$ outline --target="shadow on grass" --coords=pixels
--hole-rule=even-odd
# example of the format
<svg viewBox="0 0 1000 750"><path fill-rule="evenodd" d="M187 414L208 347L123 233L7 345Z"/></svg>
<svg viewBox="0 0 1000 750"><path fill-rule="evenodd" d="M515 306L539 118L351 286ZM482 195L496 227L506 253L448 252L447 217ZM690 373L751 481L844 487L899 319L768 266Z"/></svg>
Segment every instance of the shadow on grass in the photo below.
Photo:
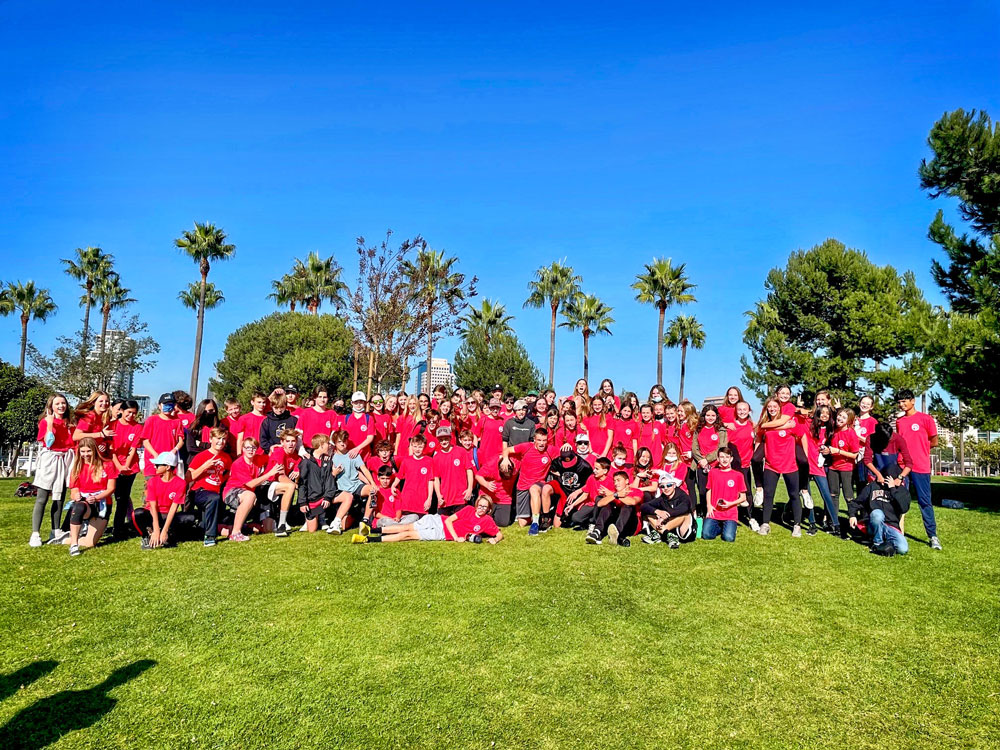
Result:
<svg viewBox="0 0 1000 750"><path fill-rule="evenodd" d="M101 683L85 690L66 690L42 699L18 712L0 729L0 746L6 750L16 748L42 748L55 742L68 733L92 726L115 707L118 700L107 694L112 690L130 681L155 664L153 660L140 660L116 669Z"/></svg>
<svg viewBox="0 0 1000 750"><path fill-rule="evenodd" d="M0 676L0 701L5 700L23 687L32 683L51 672L59 663L55 661L48 660L46 661L37 661L9 674Z"/></svg>

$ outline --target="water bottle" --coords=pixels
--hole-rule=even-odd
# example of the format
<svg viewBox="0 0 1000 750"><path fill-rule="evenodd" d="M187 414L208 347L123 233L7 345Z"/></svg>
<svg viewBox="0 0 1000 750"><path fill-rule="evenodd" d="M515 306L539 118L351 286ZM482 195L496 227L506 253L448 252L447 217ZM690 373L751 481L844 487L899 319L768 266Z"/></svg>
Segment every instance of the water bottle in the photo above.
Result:
<svg viewBox="0 0 1000 750"><path fill-rule="evenodd" d="M482 539L481 535L472 533L474 534L468 534L465 541L471 542L475 544L478 544L482 543Z"/></svg>

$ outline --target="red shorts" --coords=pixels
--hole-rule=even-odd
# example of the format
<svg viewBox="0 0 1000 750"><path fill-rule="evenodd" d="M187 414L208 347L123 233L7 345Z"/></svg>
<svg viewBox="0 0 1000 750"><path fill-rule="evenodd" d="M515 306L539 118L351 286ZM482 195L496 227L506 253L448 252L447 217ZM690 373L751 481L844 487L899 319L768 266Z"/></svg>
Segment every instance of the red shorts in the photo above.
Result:
<svg viewBox="0 0 1000 750"><path fill-rule="evenodd" d="M567 501L567 497L560 484L555 480L550 480L545 484L552 489L553 495L557 498L556 509L556 515L562 515Z"/></svg>

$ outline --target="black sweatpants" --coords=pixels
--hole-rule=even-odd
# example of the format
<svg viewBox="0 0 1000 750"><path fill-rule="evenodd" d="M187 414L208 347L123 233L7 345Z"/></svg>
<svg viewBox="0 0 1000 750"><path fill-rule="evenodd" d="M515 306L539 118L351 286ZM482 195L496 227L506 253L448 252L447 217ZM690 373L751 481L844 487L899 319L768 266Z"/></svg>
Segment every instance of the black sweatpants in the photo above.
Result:
<svg viewBox="0 0 1000 750"><path fill-rule="evenodd" d="M576 507L568 514L564 514L563 519L564 526L577 527L585 527L594 521L596 514L596 505L582 505Z"/></svg>
<svg viewBox="0 0 1000 750"><path fill-rule="evenodd" d="M780 478L783 478L793 514L794 524L799 526L801 522L802 509L798 483L798 470L780 474L769 469L765 469L763 479L764 494L763 511L763 523L770 523L776 489Z"/></svg>
<svg viewBox="0 0 1000 750"><path fill-rule="evenodd" d="M175 544L181 541L189 541L202 538L202 532L198 519L195 514L182 511L177 511L174 516L168 535L168 544ZM152 514L146 507L139 507L132 510L131 519L134 528L144 538L150 536L153 530ZM161 530L166 521L166 514L159 513L159 525Z"/></svg>
<svg viewBox="0 0 1000 750"><path fill-rule="evenodd" d="M131 497L131 491L137 474L120 474L117 479L114 495L114 513L112 539L116 541L125 540L132 536L132 528L130 519L133 508Z"/></svg>
<svg viewBox="0 0 1000 750"><path fill-rule="evenodd" d="M635 529L636 517L636 507L631 505L619 505L613 502L598 509L594 523L594 528L602 538L606 533L608 526L613 525L617 528L620 537L630 536Z"/></svg>

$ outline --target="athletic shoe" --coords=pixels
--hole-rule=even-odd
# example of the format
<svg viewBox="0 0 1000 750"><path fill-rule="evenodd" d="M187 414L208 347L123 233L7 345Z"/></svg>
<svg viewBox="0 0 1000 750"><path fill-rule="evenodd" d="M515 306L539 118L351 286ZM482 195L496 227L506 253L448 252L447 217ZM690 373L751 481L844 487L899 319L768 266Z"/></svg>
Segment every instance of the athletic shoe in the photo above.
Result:
<svg viewBox="0 0 1000 750"><path fill-rule="evenodd" d="M539 533L539 526L538 522L532 522L529 527L528 535L533 536L537 536Z"/></svg>
<svg viewBox="0 0 1000 750"><path fill-rule="evenodd" d="M601 545L602 541L598 532L594 529L590 530L585 538L585 544Z"/></svg>
<svg viewBox="0 0 1000 750"><path fill-rule="evenodd" d="M765 523L759 526L758 533L762 536L767 536L770 532L770 523Z"/></svg>
<svg viewBox="0 0 1000 750"><path fill-rule="evenodd" d="M208 548L216 546L217 542L216 538L206 538L204 541L204 547Z"/></svg>
<svg viewBox="0 0 1000 750"><path fill-rule="evenodd" d="M360 534L353 534L351 540L351 544L365 544L369 541L368 537Z"/></svg>
<svg viewBox="0 0 1000 750"><path fill-rule="evenodd" d="M670 549L678 549L680 546L680 539L677 534L673 532L669 532L667 535L667 543Z"/></svg>
<svg viewBox="0 0 1000 750"><path fill-rule="evenodd" d="M69 535L69 531L64 531L60 529L56 529L51 532L49 538L46 542L46 544L61 544L65 538Z"/></svg>
<svg viewBox="0 0 1000 750"><path fill-rule="evenodd" d="M328 532L330 525L328 522L324 522L321 526L321 530L325 532Z"/></svg>
<svg viewBox="0 0 1000 750"><path fill-rule="evenodd" d="M329 534L336 534L338 535L343 533L343 524L341 519L335 518L327 532Z"/></svg>
<svg viewBox="0 0 1000 750"><path fill-rule="evenodd" d="M286 524L280 524L275 530L274 535L281 538L288 537L289 535L289 530Z"/></svg>
<svg viewBox="0 0 1000 750"><path fill-rule="evenodd" d="M589 523L587 526L587 532L589 533L593 531L595 527L595 523Z"/></svg>
<svg viewBox="0 0 1000 750"><path fill-rule="evenodd" d="M937 536L932 536L929 543L932 550L938 550L938 551L942 550L942 546Z"/></svg>
<svg viewBox="0 0 1000 750"><path fill-rule="evenodd" d="M812 523L808 525L806 533L810 536L816 536L818 532L818 528L816 524Z"/></svg>
<svg viewBox="0 0 1000 750"><path fill-rule="evenodd" d="M71 557L82 555L82 551L79 545L73 544L75 545L70 545L69 549L69 553Z"/></svg>
<svg viewBox="0 0 1000 750"><path fill-rule="evenodd" d="M619 540L619 532L616 526L613 523L607 530L607 535L612 544L617 544Z"/></svg>
<svg viewBox="0 0 1000 750"><path fill-rule="evenodd" d="M364 519L359 525L358 533L360 536L367 537L371 534L371 528L369 522Z"/></svg>
<svg viewBox="0 0 1000 750"><path fill-rule="evenodd" d="M755 519L751 518L749 521L749 526L750 530L754 532L758 532L760 528L760 524Z"/></svg>
<svg viewBox="0 0 1000 750"><path fill-rule="evenodd" d="M620 547L628 548L632 545L630 540L627 536L625 537L620 537L617 543Z"/></svg>
<svg viewBox="0 0 1000 750"><path fill-rule="evenodd" d="M640 537L640 542L647 544L654 544L659 540L654 538L649 534L644 533Z"/></svg>
<svg viewBox="0 0 1000 750"><path fill-rule="evenodd" d="M43 544L39 532L34 532L30 535L29 542L29 547L34 548L40 548Z"/></svg>
<svg viewBox="0 0 1000 750"><path fill-rule="evenodd" d="M754 494L753 504L755 508L760 508L763 506L764 496L763 488L757 487Z"/></svg>
<svg viewBox="0 0 1000 750"><path fill-rule="evenodd" d="M234 542L245 542L249 540L249 537L240 532L236 532L229 536L229 541Z"/></svg>
<svg viewBox="0 0 1000 750"><path fill-rule="evenodd" d="M881 543L872 545L869 552L880 556L891 557L896 554L896 549L894 544L890 540L885 540Z"/></svg>
<svg viewBox="0 0 1000 750"><path fill-rule="evenodd" d="M802 534L801 527L799 524L793 525L791 536L794 538L801 538Z"/></svg>
<svg viewBox="0 0 1000 750"><path fill-rule="evenodd" d="M644 525L644 532L640 538L643 543L650 544L655 544L661 542L662 540L660 533L654 529L648 523Z"/></svg>
<svg viewBox="0 0 1000 750"><path fill-rule="evenodd" d="M803 504L806 509L813 509L814 505L813 500L808 490L801 491L801 496Z"/></svg>

